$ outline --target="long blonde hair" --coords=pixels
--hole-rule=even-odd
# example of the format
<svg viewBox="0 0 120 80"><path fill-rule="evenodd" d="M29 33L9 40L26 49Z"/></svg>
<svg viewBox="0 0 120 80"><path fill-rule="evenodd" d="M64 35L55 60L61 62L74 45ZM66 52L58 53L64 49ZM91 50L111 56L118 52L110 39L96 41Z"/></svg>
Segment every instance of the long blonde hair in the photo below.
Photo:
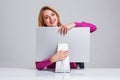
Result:
<svg viewBox="0 0 120 80"><path fill-rule="evenodd" d="M38 25L39 27L46 26L48 26L44 23L43 16L43 12L46 10L50 10L56 14L58 21L57 26L61 25L60 18L60 17L56 10L49 6L43 6L45 7L41 8L38 18Z"/></svg>

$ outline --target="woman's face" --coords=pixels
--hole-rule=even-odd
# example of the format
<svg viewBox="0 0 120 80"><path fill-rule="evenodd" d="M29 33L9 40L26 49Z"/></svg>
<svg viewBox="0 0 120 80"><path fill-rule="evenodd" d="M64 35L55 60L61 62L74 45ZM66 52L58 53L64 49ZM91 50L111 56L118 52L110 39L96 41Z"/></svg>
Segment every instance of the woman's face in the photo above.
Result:
<svg viewBox="0 0 120 80"><path fill-rule="evenodd" d="M57 16L53 11L49 10L45 10L43 13L43 20L47 27L48 26L53 27L57 26L58 20Z"/></svg>

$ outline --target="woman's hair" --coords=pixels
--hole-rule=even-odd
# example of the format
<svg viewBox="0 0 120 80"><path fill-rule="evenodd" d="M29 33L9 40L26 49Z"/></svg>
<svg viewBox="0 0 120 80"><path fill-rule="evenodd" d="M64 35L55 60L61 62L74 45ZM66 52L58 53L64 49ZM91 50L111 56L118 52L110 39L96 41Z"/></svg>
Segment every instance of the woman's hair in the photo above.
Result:
<svg viewBox="0 0 120 80"><path fill-rule="evenodd" d="M46 26L48 26L44 23L43 16L43 12L46 10L50 10L56 14L58 21L57 26L61 25L60 18L60 17L56 10L51 7L47 6L43 6L45 7L41 8L38 18L38 25L39 27Z"/></svg>

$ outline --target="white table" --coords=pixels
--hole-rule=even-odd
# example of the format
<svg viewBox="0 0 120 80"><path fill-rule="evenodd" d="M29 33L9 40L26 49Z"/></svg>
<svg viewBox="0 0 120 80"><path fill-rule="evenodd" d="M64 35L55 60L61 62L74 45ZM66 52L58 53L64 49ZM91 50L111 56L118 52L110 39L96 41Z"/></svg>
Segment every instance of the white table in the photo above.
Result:
<svg viewBox="0 0 120 80"><path fill-rule="evenodd" d="M0 80L120 80L120 69L115 69L99 68L90 68L75 70L77 69L72 69L70 73L56 73L52 70L41 70L39 71L35 69L31 69L17 68L0 68Z"/></svg>

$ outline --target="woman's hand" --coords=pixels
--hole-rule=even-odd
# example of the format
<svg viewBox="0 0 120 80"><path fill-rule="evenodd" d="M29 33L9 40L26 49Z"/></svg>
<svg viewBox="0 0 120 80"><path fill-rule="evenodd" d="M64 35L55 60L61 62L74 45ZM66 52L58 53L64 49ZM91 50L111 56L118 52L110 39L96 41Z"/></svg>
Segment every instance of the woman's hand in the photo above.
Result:
<svg viewBox="0 0 120 80"><path fill-rule="evenodd" d="M73 22L74 23L64 24L66 25L61 25L59 30L57 31L61 33L59 34L63 34L63 35L67 34L68 30L69 30L74 27L75 27L75 23Z"/></svg>
<svg viewBox="0 0 120 80"><path fill-rule="evenodd" d="M68 56L69 52L68 50L65 51L61 50L57 52L50 58L51 63L52 62L55 62L63 60Z"/></svg>

